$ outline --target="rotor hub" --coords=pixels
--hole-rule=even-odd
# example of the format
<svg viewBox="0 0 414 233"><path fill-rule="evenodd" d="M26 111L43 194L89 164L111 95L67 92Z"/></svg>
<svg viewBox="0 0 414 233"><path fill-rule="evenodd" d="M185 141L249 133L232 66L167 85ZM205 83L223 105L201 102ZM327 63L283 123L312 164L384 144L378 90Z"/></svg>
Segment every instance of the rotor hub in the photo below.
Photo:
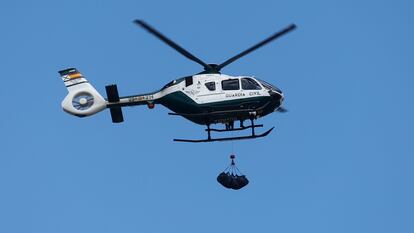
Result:
<svg viewBox="0 0 414 233"><path fill-rule="evenodd" d="M85 98L81 98L79 101L80 104L84 106L85 105L87 104L87 99Z"/></svg>
<svg viewBox="0 0 414 233"><path fill-rule="evenodd" d="M204 71L200 73L207 74L220 74L220 69L221 69L218 64L207 64L209 65L204 67Z"/></svg>

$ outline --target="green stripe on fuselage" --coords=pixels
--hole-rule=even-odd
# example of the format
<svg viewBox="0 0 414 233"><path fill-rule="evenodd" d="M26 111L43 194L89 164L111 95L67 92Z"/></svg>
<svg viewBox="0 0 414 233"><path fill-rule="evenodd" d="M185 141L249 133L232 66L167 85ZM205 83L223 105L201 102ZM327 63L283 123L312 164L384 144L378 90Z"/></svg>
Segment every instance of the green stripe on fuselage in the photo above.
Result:
<svg viewBox="0 0 414 233"><path fill-rule="evenodd" d="M195 114L212 112L221 111L227 111L249 109L258 109L268 104L272 99L268 96L264 96L230 100L209 103L203 104L198 104L189 97L180 91L176 91L165 96L157 101L172 111L179 114ZM188 119L196 123L201 124L205 124L206 121L214 122L216 121L220 121L220 119L226 119L230 114L222 114L224 115L212 117L211 119L204 117L185 117ZM261 114L265 115L273 111L274 107L272 105L272 109L268 109Z"/></svg>

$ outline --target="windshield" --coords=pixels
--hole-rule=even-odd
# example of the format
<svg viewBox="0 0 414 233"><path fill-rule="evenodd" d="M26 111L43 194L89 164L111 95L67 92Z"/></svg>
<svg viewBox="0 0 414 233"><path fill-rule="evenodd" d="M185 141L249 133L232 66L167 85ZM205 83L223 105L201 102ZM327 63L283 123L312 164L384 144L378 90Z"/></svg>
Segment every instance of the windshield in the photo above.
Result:
<svg viewBox="0 0 414 233"><path fill-rule="evenodd" d="M277 93L282 93L282 91L278 88L273 85L268 83L268 82L258 79L257 79L265 88L269 90L279 92Z"/></svg>

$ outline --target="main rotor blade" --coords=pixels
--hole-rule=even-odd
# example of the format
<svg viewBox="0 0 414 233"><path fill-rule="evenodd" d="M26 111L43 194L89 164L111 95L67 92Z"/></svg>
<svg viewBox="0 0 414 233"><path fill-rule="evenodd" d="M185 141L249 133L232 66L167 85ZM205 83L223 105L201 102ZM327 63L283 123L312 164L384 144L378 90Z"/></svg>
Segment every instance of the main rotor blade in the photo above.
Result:
<svg viewBox="0 0 414 233"><path fill-rule="evenodd" d="M274 40L283 35L295 29L296 28L296 24L292 24L282 30L272 35L266 39L255 45L246 50L231 58L219 65L218 64L217 70L219 70L231 63L242 57L259 48Z"/></svg>
<svg viewBox="0 0 414 233"><path fill-rule="evenodd" d="M213 70L213 68L209 65L205 63L201 60L190 53L174 42L159 32L143 21L138 19L133 22L142 27L152 34L154 35L161 40L180 53L189 59L203 66L205 70Z"/></svg>

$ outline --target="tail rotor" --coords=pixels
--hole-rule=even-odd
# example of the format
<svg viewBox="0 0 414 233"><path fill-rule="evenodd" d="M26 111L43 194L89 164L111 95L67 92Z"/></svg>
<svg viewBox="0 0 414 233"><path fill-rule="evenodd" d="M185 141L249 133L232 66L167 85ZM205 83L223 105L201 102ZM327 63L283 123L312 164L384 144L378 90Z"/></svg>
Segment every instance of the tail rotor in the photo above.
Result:
<svg viewBox="0 0 414 233"><path fill-rule="evenodd" d="M62 106L63 110L73 115L80 117L84 117L92 115L105 109L107 105L106 101L97 91L85 78L76 68L71 68L63 70L58 71L69 93L62 102Z"/></svg>

